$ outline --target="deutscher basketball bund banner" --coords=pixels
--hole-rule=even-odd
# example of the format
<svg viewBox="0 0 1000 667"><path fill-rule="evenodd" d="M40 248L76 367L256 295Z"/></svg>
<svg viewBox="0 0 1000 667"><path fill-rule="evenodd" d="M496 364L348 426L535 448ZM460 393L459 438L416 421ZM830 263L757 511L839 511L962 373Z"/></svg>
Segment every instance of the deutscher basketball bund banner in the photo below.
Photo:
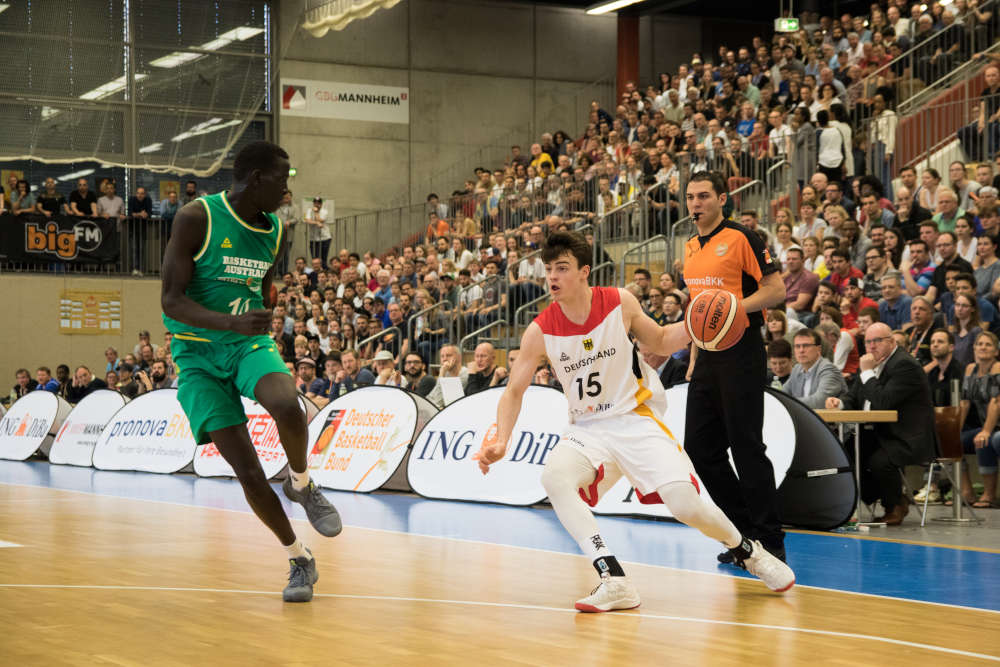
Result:
<svg viewBox="0 0 1000 667"><path fill-rule="evenodd" d="M27 214L15 215L3 212L0 216L0 255L9 261L26 262L109 262L117 260L120 252L120 239L119 224L117 220L93 219L59 215L49 218L40 214Z"/></svg>
<svg viewBox="0 0 1000 667"><path fill-rule="evenodd" d="M366 85L349 83L282 78L281 83L281 115L286 116L295 116L405 124L409 124L408 88L401 87Z"/></svg>

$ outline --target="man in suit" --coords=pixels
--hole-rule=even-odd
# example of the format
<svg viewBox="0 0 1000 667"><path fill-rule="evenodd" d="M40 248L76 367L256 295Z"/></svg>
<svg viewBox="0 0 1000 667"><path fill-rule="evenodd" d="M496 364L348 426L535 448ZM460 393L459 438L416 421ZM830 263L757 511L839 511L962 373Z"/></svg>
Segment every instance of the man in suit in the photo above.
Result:
<svg viewBox="0 0 1000 667"><path fill-rule="evenodd" d="M862 462L861 498L869 504L880 498L887 514L877 520L892 525L899 525L908 512L908 500L902 492L902 480L899 469L908 464L922 463L935 454L936 446L934 414L929 385L920 363L897 345L889 327L881 322L867 328L865 338L866 354L859 359L859 377L844 395L826 399L826 409L852 409L897 410L898 418L895 423L882 423L863 428L860 453Z"/></svg>
<svg viewBox="0 0 1000 667"><path fill-rule="evenodd" d="M848 388L840 371L833 363L822 356L822 340L819 333L811 329L802 329L795 334L793 348L797 363L783 389L788 394L798 399L814 410L824 407L828 398L845 394Z"/></svg>
<svg viewBox="0 0 1000 667"><path fill-rule="evenodd" d="M683 363L671 356L664 357L654 353L641 343L639 343L638 348L643 360L653 368L657 373L664 388L666 389L678 384L686 382L686 378L687 364Z"/></svg>

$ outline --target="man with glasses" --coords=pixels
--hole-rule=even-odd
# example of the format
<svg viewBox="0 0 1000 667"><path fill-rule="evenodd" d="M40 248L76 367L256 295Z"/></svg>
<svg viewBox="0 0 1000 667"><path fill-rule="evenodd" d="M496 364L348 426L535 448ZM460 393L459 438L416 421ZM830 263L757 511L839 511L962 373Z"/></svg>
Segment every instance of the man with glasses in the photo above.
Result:
<svg viewBox="0 0 1000 667"><path fill-rule="evenodd" d="M831 182L826 186L824 208L826 204L841 206L846 210L849 216L853 218L856 208L855 203L843 194L840 184L836 182Z"/></svg>
<svg viewBox="0 0 1000 667"><path fill-rule="evenodd" d="M822 356L821 337L814 329L803 329L796 333L793 340L793 348L796 364L783 388L785 392L797 398L811 408L820 409L824 407L828 398L843 395L848 389L841 372L833 363Z"/></svg>
<svg viewBox="0 0 1000 667"><path fill-rule="evenodd" d="M935 454L935 424L930 389L924 370L916 360L898 347L889 327L883 323L876 323L867 328L865 339L866 354L859 359L859 376L850 388L839 397L828 397L825 403L826 409L853 409L896 410L898 415L897 422L863 425L861 432L861 498L867 505L881 499L885 514L875 520L899 526L908 512L908 499L903 493L900 469L909 464L920 464Z"/></svg>
<svg viewBox="0 0 1000 667"><path fill-rule="evenodd" d="M886 251L880 246L874 245L866 251L864 258L867 271L863 278L863 288L864 296L877 303L882 297L881 279L889 272L889 265L886 256Z"/></svg>
<svg viewBox="0 0 1000 667"><path fill-rule="evenodd" d="M947 289L946 284L946 274L948 270L957 268L963 273L973 273L972 265L958 254L957 241L954 233L946 231L939 234L935 243L937 253L941 258L932 275L932 283L927 289L925 296L934 304Z"/></svg>

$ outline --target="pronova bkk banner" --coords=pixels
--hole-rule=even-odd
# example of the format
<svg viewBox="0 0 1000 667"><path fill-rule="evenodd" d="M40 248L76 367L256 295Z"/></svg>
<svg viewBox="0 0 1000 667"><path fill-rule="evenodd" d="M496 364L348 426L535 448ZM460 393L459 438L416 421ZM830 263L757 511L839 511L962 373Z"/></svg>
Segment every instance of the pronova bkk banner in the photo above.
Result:
<svg viewBox="0 0 1000 667"><path fill-rule="evenodd" d="M287 463L287 458L282 446L275 421L267 411L258 403L246 397L241 398L247 417L247 428L265 475L269 479L280 473ZM235 476L234 471L213 443L198 447L194 460L194 472L202 477L225 476ZM300 406L309 420L317 413L315 405L309 400L299 396Z"/></svg>
<svg viewBox="0 0 1000 667"><path fill-rule="evenodd" d="M102 432L94 450L93 465L101 470L128 470L161 473L177 472L192 462L196 445L187 419L176 397L177 389L158 389L139 396L127 404L114 415Z"/></svg>
<svg viewBox="0 0 1000 667"><path fill-rule="evenodd" d="M58 431L48 456L51 463L66 464L88 467L92 465L93 451L104 428L108 422L128 401L123 395L115 391L105 389L95 391L88 395L75 406Z"/></svg>
<svg viewBox="0 0 1000 667"><path fill-rule="evenodd" d="M780 486L792 462L795 450L795 431L792 418L785 407L772 395L765 393L763 439L767 447L766 452L774 467L776 486ZM611 487L601 482L597 485L598 503L592 509L597 514L636 515L662 517L672 516L662 503L641 504L628 481L624 477ZM667 410L664 422L683 447L684 441L688 384L681 384L667 390ZM699 479L698 481L702 497L712 500Z"/></svg>
<svg viewBox="0 0 1000 667"><path fill-rule="evenodd" d="M25 460L41 449L44 453L51 443L54 436L72 409L71 405L57 395L47 391L33 391L18 399L0 420L0 459Z"/></svg>
<svg viewBox="0 0 1000 667"><path fill-rule="evenodd" d="M562 392L547 387L531 386L525 393L521 411L510 440L505 458L486 475L482 475L472 455L478 451L485 440L495 438L497 403L503 391L502 387L491 388L455 401L431 419L415 440L408 462L407 472L410 485L420 495L431 498L492 502L515 505L530 505L541 501L547 496L541 484L541 473L547 457L557 444L568 423L567 402Z"/></svg>
<svg viewBox="0 0 1000 667"><path fill-rule="evenodd" d="M354 390L336 399L317 414L309 424L309 440L310 446L308 462L311 477L317 484L327 488L363 492L373 491L387 482L402 461L417 431L436 410L426 399L394 387L370 386Z"/></svg>

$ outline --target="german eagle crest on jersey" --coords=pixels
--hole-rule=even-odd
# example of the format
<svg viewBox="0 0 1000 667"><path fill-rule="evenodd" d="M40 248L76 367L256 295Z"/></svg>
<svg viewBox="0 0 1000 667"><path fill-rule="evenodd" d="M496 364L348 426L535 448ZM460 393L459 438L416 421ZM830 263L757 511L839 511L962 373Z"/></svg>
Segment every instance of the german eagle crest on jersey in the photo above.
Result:
<svg viewBox="0 0 1000 667"><path fill-rule="evenodd" d="M590 338L585 338L582 342L585 350L590 352L593 348L593 340Z"/></svg>

